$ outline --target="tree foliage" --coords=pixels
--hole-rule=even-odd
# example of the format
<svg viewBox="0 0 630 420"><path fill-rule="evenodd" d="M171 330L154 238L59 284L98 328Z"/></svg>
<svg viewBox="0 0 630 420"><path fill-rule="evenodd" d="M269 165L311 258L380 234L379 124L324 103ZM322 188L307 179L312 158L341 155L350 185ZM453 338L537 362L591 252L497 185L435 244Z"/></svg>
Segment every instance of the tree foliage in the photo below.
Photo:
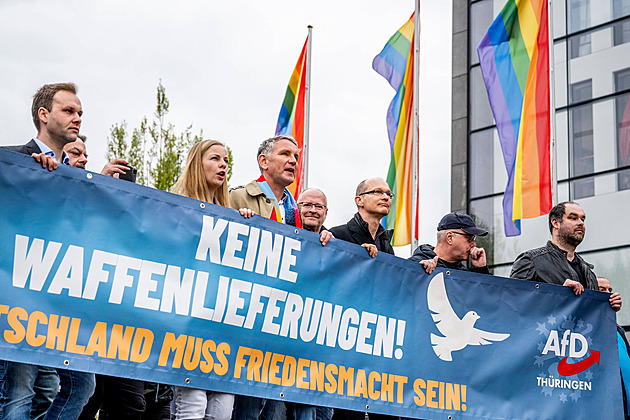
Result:
<svg viewBox="0 0 630 420"><path fill-rule="evenodd" d="M202 130L198 135L192 133L192 123L183 132L177 133L173 124L167 122L166 118L170 107L165 88L160 80L157 89L157 105L151 122L146 116L140 121L140 125L132 130L130 140L126 120L112 125L108 139L107 160L110 161L116 158L124 158L134 167L138 170L137 181L140 184L153 187L167 191L171 188L181 174L188 151L192 145L202 139Z"/></svg>

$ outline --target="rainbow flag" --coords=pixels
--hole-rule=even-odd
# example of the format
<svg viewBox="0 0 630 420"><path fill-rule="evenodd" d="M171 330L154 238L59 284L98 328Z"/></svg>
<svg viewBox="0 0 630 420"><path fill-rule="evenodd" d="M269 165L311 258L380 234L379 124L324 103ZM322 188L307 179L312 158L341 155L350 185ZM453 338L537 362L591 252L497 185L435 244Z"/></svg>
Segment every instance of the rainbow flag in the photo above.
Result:
<svg viewBox="0 0 630 420"><path fill-rule="evenodd" d="M477 48L481 67L498 132L508 176L508 181L503 200L505 236L520 235L520 220L547 214L552 206L552 189L550 155L550 108L548 8L547 0L509 0L487 32Z"/></svg>
<svg viewBox="0 0 630 420"><path fill-rule="evenodd" d="M412 176L413 136L413 111L414 33L414 13L410 18L389 40L379 55L374 58L372 66L374 70L385 78L396 91L395 95L387 111L387 127L391 153L390 165L386 181L395 195L390 211L386 219L385 224L388 229L394 229L393 246L409 245L411 241L412 199L414 193ZM416 238L418 224L416 223Z"/></svg>
<svg viewBox="0 0 630 420"><path fill-rule="evenodd" d="M304 143L305 101L306 81L307 50L308 39L308 35L290 79L280 111L275 132L276 135L290 135L297 141L299 149L303 151ZM304 165L303 158L304 154L300 153L295 180L288 188L292 195L297 199L303 188L303 181Z"/></svg>

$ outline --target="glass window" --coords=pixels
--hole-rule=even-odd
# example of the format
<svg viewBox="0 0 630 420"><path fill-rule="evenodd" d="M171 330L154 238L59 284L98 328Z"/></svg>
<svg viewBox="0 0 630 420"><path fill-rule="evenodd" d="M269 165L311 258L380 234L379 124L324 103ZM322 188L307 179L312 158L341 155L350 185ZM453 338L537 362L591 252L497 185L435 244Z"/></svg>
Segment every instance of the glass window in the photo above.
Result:
<svg viewBox="0 0 630 420"><path fill-rule="evenodd" d="M629 15L630 15L630 0L613 0L612 5L613 3L613 19L615 19Z"/></svg>
<svg viewBox="0 0 630 420"><path fill-rule="evenodd" d="M572 172L571 176L579 176L593 173L594 169L593 128L593 115L592 104L586 104L571 109ZM571 85L570 94L570 99L572 103L585 101L591 99L592 95L592 84L591 79ZM577 199L594 195L594 179L573 180L572 187L572 198Z"/></svg>
<svg viewBox="0 0 630 420"><path fill-rule="evenodd" d="M590 9L590 0L568 0L569 17L568 21L569 25L569 34L589 27L591 22Z"/></svg>
<svg viewBox="0 0 630 420"><path fill-rule="evenodd" d="M494 18L493 3L491 0L484 0L470 6L470 26L469 31L470 53L470 64L473 65L479 62L477 51L477 47L490 26Z"/></svg>
<svg viewBox="0 0 630 420"><path fill-rule="evenodd" d="M621 293L625 303L617 314L617 322L621 325L630 325L630 307L625 304L626 296L630 296L630 283L627 279L627 274L630 269L630 247L595 252L583 252L579 254L588 262L594 265L594 271L596 275L609 279L613 287L613 291Z"/></svg>
<svg viewBox="0 0 630 420"><path fill-rule="evenodd" d="M625 94L615 98L616 118L617 157L617 167L624 167L629 165L630 149L630 94ZM622 91L630 88L630 69L625 69L614 73L615 85L615 91ZM617 181L619 190L626 190L630 189L630 170L619 172Z"/></svg>
<svg viewBox="0 0 630 420"><path fill-rule="evenodd" d="M626 21L619 22L614 25L614 44L615 46L630 42L630 20L624 20Z"/></svg>
<svg viewBox="0 0 630 420"><path fill-rule="evenodd" d="M572 37L569 39L570 53L570 58L572 59L584 56L591 54L591 34L589 33Z"/></svg>
<svg viewBox="0 0 630 420"><path fill-rule="evenodd" d="M470 129L474 130L494 125L494 119L491 110L485 84L481 74L481 70L479 66L470 69Z"/></svg>
<svg viewBox="0 0 630 420"><path fill-rule="evenodd" d="M486 251L487 265L490 266L494 264L494 253L495 231L494 227L495 223L495 215L494 206L497 199L503 199L500 197L493 197L470 202L470 214L477 226L488 231L488 235L484 237L480 236L476 237L477 246L482 248Z"/></svg>
<svg viewBox="0 0 630 420"><path fill-rule="evenodd" d="M487 195L494 193L493 189L494 171L493 153L494 143L494 129L488 129L483 131L471 134L470 139L469 162L470 190L471 198Z"/></svg>

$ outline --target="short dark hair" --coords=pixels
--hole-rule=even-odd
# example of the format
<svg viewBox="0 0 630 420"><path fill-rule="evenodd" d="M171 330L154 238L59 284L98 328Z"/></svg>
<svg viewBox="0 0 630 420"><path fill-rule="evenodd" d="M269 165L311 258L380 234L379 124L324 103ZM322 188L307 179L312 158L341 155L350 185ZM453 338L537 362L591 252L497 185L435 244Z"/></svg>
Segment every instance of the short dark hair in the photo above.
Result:
<svg viewBox="0 0 630 420"><path fill-rule="evenodd" d="M77 138L81 140L85 143L87 139L87 136L80 134L78 134Z"/></svg>
<svg viewBox="0 0 630 420"><path fill-rule="evenodd" d="M548 215L549 219L549 230L551 234L553 231L553 226L552 221L555 220L562 222L563 217L565 214L565 206L568 204L573 204L578 205L577 203L570 201L565 201L558 204L552 208Z"/></svg>
<svg viewBox="0 0 630 420"><path fill-rule="evenodd" d="M38 114L38 110L43 107L50 112L52 109L52 104L53 98L58 91L67 91L75 95L77 94L78 88L74 83L66 82L62 83L47 84L43 86L37 91L33 97L32 108L32 119L39 133L40 127L40 122Z"/></svg>

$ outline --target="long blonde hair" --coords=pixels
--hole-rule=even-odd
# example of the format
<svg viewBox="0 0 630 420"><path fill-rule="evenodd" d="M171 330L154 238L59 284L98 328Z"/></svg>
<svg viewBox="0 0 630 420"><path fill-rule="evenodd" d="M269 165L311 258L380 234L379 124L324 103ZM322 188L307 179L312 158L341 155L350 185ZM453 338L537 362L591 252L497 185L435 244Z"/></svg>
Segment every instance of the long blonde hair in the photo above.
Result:
<svg viewBox="0 0 630 420"><path fill-rule="evenodd" d="M221 141L207 139L200 141L192 146L188 154L185 170L172 188L171 192L198 200L221 205L225 207L229 207L229 203L227 178L223 183L215 192L213 201L205 176L202 159L205 152L211 147L215 145L225 146Z"/></svg>

